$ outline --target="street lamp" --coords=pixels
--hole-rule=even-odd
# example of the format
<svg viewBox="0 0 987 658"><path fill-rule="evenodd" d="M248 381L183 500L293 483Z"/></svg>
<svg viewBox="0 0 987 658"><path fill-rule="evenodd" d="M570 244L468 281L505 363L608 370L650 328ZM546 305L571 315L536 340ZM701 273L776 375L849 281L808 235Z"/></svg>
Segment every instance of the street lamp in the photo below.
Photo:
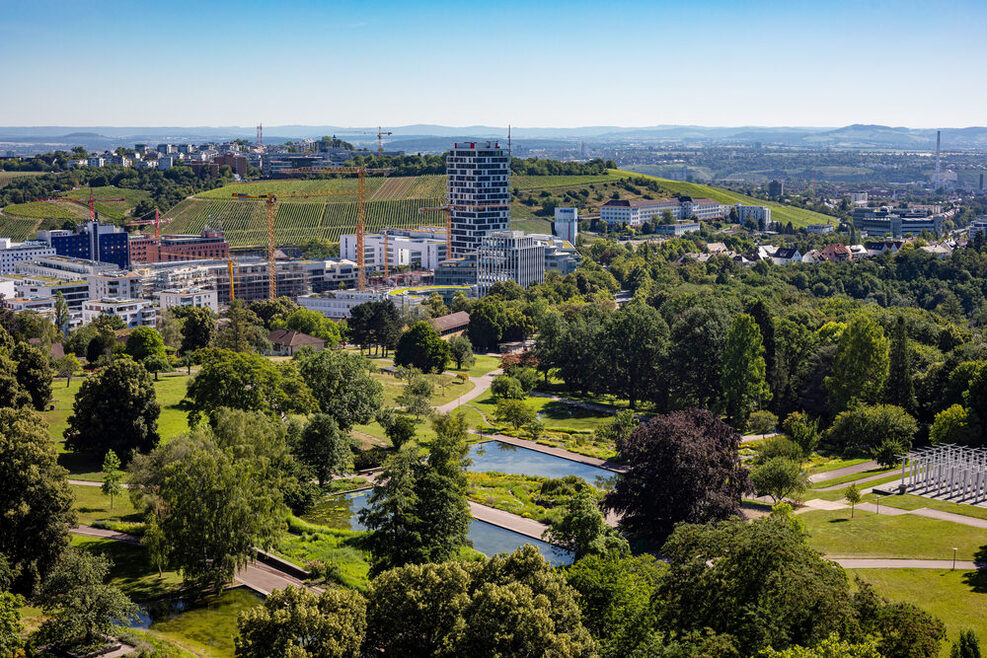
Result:
<svg viewBox="0 0 987 658"><path fill-rule="evenodd" d="M957 548L955 546L953 549L953 557L952 566L951 570L955 570Z"/></svg>

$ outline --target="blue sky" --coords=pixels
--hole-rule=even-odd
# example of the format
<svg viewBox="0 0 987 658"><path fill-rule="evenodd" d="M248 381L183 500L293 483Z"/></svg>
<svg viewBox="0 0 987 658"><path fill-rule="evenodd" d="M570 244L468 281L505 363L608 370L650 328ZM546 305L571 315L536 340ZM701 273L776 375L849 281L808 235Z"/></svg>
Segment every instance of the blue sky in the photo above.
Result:
<svg viewBox="0 0 987 658"><path fill-rule="evenodd" d="M987 125L987 65L983 62L987 2L790 1L597 2L304 2L92 0L0 0L0 125L165 125L169 126L315 124L352 126L413 124L546 126L691 124L832 126L861 123L933 127Z"/></svg>

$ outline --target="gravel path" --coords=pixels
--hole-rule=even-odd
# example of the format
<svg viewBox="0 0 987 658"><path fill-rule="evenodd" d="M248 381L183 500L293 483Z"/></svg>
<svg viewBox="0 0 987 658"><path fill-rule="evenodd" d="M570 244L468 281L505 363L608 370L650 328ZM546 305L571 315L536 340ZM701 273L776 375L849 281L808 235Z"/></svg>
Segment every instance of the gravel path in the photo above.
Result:
<svg viewBox="0 0 987 658"><path fill-rule="evenodd" d="M829 558L834 562L847 569L896 569L900 568L923 569L943 569L948 570L953 568L953 562L949 560L890 559L874 558ZM987 565L970 561L956 561L955 568L966 571L987 568Z"/></svg>
<svg viewBox="0 0 987 658"><path fill-rule="evenodd" d="M817 483L849 475L853 475L880 467L875 461L869 461L860 464L824 472L814 474L809 477L810 482Z"/></svg>

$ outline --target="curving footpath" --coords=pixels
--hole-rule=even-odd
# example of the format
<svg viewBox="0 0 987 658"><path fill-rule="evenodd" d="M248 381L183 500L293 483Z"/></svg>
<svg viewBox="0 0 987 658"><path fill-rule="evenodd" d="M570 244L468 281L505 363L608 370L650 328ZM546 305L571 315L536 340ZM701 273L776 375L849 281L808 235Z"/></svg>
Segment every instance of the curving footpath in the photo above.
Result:
<svg viewBox="0 0 987 658"><path fill-rule="evenodd" d="M474 384L474 388L448 403L434 408L439 413L449 413L456 410L460 406L475 399L483 394L490 388L493 378L503 372L501 369L496 369L478 377L469 377L470 381Z"/></svg>

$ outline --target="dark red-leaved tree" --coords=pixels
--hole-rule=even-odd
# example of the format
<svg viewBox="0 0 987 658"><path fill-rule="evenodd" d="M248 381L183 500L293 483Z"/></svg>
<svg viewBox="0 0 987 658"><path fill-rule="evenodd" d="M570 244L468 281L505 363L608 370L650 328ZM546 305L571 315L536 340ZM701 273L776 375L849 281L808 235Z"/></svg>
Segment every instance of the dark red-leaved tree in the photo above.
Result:
<svg viewBox="0 0 987 658"><path fill-rule="evenodd" d="M633 535L659 545L670 535L676 522L707 523L740 515L741 496L752 489L748 472L740 463L739 454L740 434L706 410L692 408L657 417L638 427L617 445L619 458L629 466L605 501L606 508L622 515L622 525Z"/></svg>

